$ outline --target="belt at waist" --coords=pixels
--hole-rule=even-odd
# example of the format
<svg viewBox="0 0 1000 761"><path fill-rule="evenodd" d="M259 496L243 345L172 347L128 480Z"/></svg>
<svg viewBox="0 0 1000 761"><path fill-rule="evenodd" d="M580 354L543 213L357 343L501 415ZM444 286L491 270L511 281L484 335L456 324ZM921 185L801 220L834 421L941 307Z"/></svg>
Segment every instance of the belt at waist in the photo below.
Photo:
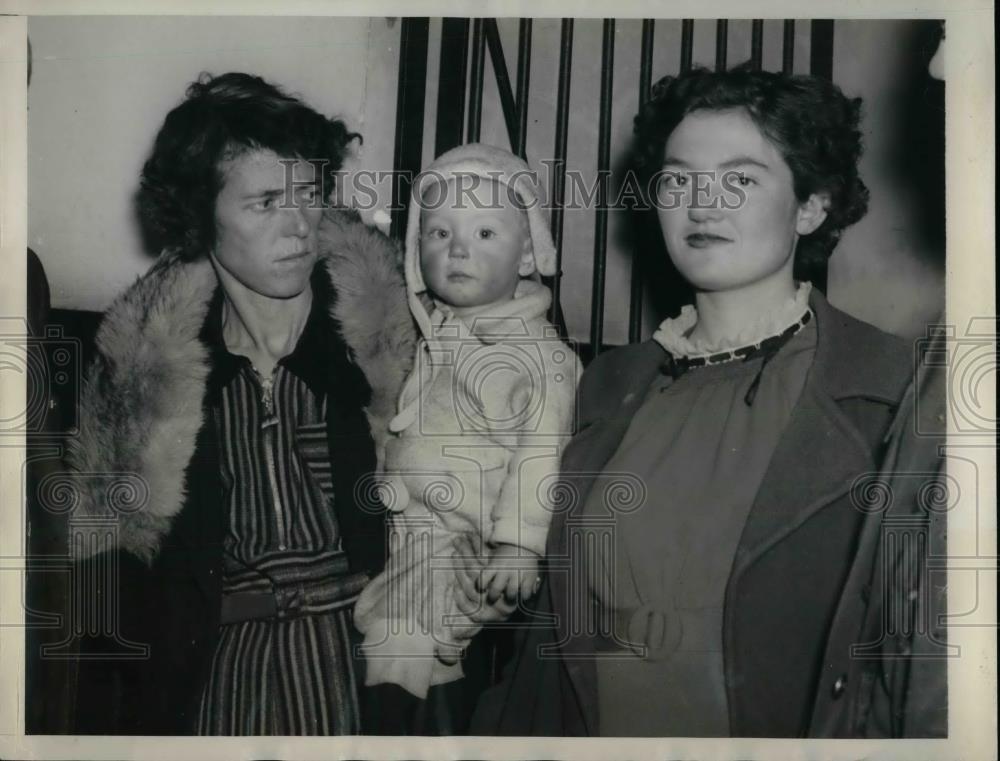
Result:
<svg viewBox="0 0 1000 761"><path fill-rule="evenodd" d="M246 591L224 594L222 598L221 623L225 625L249 620L268 619L282 620L328 613L352 604L369 580L367 573L353 573L326 579L283 584L279 587L264 591Z"/></svg>

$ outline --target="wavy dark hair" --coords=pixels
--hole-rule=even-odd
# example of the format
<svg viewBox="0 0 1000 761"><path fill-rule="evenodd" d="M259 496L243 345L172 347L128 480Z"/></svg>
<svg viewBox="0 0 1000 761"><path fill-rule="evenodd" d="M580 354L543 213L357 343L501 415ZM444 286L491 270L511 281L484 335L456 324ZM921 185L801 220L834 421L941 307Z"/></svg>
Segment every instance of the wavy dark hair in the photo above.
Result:
<svg viewBox="0 0 1000 761"><path fill-rule="evenodd" d="M168 114L157 136L152 154L143 167L137 204L146 244L152 251L175 250L186 261L206 256L216 243L215 202L224 182L221 164L250 150L269 149L281 157L305 159L316 165L325 195L332 191L334 173L340 169L350 143L362 136L349 132L342 121L327 118L263 78L243 73L229 73L214 77L204 72L187 90L185 100Z"/></svg>
<svg viewBox="0 0 1000 761"><path fill-rule="evenodd" d="M858 172L858 163L863 150L860 127L861 98L847 98L835 84L818 77L754 71L746 64L721 73L698 67L680 75L663 77L653 86L651 96L634 120L635 164L644 186L662 166L665 146L670 135L687 114L701 110L745 109L752 121L777 148L792 171L795 196L803 202L813 193L825 192L830 196L826 219L816 231L800 238L795 254L796 271L806 272L829 259L844 229L862 218L867 211L869 193Z"/></svg>

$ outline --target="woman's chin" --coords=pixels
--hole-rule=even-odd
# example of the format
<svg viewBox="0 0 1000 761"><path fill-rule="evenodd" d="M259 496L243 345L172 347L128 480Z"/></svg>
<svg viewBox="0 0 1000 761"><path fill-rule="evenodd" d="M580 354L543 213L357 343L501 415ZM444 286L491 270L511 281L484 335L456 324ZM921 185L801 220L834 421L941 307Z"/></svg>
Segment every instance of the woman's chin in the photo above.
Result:
<svg viewBox="0 0 1000 761"><path fill-rule="evenodd" d="M711 259L707 257L696 262L686 261L679 263L675 259L674 263L679 273L694 290L701 292L726 292L737 291L751 286L774 275L769 269L760 268L746 269L736 269L734 260L728 257Z"/></svg>
<svg viewBox="0 0 1000 761"><path fill-rule="evenodd" d="M691 287L697 292L718 292L736 290L748 283L747 279L732 271L731 263L727 263L731 266L721 266L679 269L680 273Z"/></svg>

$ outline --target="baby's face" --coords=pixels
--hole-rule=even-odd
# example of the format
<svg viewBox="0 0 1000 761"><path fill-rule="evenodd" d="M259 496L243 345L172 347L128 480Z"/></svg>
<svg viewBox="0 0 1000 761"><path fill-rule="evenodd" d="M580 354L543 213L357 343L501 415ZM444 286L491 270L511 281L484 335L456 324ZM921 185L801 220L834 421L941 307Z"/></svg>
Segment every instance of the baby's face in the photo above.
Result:
<svg viewBox="0 0 1000 761"><path fill-rule="evenodd" d="M480 307L511 300L520 277L532 274L534 262L525 212L514 205L504 186L498 187L489 181L481 181L470 190L467 182L459 189L455 179L429 187L424 196L424 207L421 213L420 264L425 284L436 298L456 308Z"/></svg>

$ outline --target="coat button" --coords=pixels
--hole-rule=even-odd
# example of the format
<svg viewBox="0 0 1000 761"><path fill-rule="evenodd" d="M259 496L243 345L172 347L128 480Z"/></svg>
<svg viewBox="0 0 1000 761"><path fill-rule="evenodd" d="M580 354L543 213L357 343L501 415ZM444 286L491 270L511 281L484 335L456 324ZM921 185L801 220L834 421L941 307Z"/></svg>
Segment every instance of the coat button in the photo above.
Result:
<svg viewBox="0 0 1000 761"><path fill-rule="evenodd" d="M833 683L832 694L834 699L837 699L841 697L845 690L847 682L847 674L843 674Z"/></svg>

